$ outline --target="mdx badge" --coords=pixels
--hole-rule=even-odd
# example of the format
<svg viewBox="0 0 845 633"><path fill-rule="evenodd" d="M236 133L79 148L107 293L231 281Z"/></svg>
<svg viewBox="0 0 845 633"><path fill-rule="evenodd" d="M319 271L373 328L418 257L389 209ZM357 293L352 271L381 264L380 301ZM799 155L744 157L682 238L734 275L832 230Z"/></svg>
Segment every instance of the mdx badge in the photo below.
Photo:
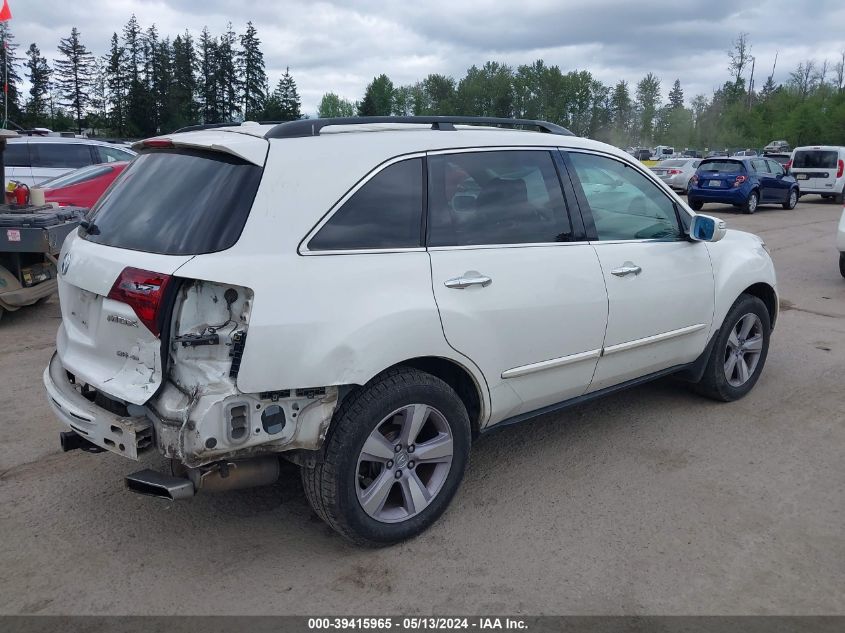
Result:
<svg viewBox="0 0 845 633"><path fill-rule="evenodd" d="M121 324L133 327L138 327L138 320L131 319L117 315L111 314L107 316L107 321Z"/></svg>

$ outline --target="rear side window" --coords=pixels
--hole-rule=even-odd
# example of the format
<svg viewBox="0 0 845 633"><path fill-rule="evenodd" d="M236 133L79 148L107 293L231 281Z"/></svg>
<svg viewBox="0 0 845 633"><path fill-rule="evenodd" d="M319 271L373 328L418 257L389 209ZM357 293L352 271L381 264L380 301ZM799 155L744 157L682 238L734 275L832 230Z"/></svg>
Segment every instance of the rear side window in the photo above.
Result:
<svg viewBox="0 0 845 633"><path fill-rule="evenodd" d="M121 161L129 161L135 156L129 152L112 147L100 146L96 146L95 150L97 153L99 162L103 163L107 163Z"/></svg>
<svg viewBox="0 0 845 633"><path fill-rule="evenodd" d="M793 161L792 168L822 168L829 169L837 167L838 152L834 151L815 150L813 151L796 151Z"/></svg>
<svg viewBox="0 0 845 633"><path fill-rule="evenodd" d="M33 167L50 168L63 168L72 169L89 165L93 163L89 145L76 143L30 143L30 150Z"/></svg>
<svg viewBox="0 0 845 633"><path fill-rule="evenodd" d="M751 161L751 165L757 173L761 173L765 174L770 173L768 165L766 161L762 159L756 159Z"/></svg>
<svg viewBox="0 0 845 633"><path fill-rule="evenodd" d="M115 247L171 255L192 255L219 251L231 247L238 239L245 224L261 179L263 168L224 153L187 150L169 150L142 154L131 163L91 211L91 217L100 233L85 235L89 241Z"/></svg>
<svg viewBox="0 0 845 633"><path fill-rule="evenodd" d="M6 166L13 167L30 167L30 159L27 143L8 143L5 151L3 154L3 158Z"/></svg>
<svg viewBox="0 0 845 633"><path fill-rule="evenodd" d="M54 188L65 187L82 183L107 174L112 171L112 167L101 165L92 165L44 181L39 184L39 188Z"/></svg>
<svg viewBox="0 0 845 633"><path fill-rule="evenodd" d="M711 171L729 173L745 173L745 168L743 162L732 160L703 160L698 168L702 171Z"/></svg>
<svg viewBox="0 0 845 633"><path fill-rule="evenodd" d="M429 156L429 246L444 246L544 243L573 241L572 229L554 163L548 151L517 151L475 152Z"/></svg>
<svg viewBox="0 0 845 633"><path fill-rule="evenodd" d="M331 217L327 222L308 243L308 250L353 250L409 248L421 246L422 209L423 205L423 162L419 157L395 163L381 170L359 188Z"/></svg>

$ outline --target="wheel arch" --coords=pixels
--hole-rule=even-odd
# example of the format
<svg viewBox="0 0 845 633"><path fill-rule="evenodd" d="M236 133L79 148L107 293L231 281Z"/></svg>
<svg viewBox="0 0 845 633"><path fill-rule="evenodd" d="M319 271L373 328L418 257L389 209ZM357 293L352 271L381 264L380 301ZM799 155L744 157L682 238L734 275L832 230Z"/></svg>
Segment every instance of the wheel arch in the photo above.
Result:
<svg viewBox="0 0 845 633"><path fill-rule="evenodd" d="M770 317L770 324L772 329L774 329L779 310L778 296L774 288L765 282L758 282L744 289L741 294L748 294L757 297L762 300L766 307Z"/></svg>

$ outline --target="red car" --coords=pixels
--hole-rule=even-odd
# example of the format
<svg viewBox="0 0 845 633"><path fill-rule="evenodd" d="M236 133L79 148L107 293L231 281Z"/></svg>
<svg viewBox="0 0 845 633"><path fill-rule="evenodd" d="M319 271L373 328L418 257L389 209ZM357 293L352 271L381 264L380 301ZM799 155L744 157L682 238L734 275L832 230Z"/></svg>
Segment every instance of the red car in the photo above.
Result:
<svg viewBox="0 0 845 633"><path fill-rule="evenodd" d="M107 188L126 167L129 162L112 162L84 167L41 183L39 187L44 190L46 202L55 202L63 206L75 206L91 208Z"/></svg>

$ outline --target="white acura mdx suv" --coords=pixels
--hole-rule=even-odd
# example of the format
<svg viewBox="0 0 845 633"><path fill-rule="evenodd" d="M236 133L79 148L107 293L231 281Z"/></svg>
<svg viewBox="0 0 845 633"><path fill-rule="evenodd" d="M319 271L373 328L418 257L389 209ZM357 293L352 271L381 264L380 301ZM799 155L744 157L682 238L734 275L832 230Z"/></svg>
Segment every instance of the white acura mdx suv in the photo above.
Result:
<svg viewBox="0 0 845 633"><path fill-rule="evenodd" d="M662 376L676 373L709 397L729 402L747 394L761 375L778 309L775 272L763 242L754 235L730 230L718 219L692 213L681 199L631 156L611 146L579 137L545 122L455 117L382 117L365 119L315 119L271 125L252 123L187 130L137 143L139 155L65 243L58 263L62 319L55 353L43 377L50 403L67 430L60 434L64 450L111 451L136 461L157 450L171 461L171 473L145 469L126 478L129 489L177 500L204 490L223 490L271 483L279 477L279 456L300 465L306 495L318 515L349 540L372 545L393 543L420 533L444 512L462 479L473 438L499 425L519 422Z"/></svg>

